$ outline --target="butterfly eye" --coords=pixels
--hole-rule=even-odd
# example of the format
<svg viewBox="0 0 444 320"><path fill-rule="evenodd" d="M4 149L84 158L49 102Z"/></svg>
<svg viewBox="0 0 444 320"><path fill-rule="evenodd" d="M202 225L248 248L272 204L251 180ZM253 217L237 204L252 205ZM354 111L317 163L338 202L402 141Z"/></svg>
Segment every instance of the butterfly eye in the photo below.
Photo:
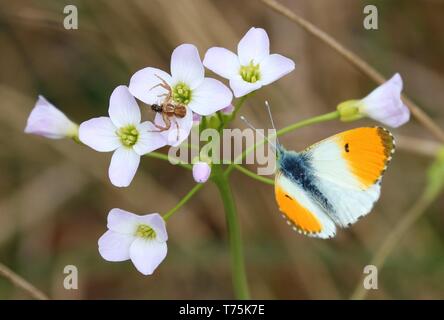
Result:
<svg viewBox="0 0 444 320"><path fill-rule="evenodd" d="M346 152L348 153L350 150L349 149L349 145L347 142L344 147Z"/></svg>

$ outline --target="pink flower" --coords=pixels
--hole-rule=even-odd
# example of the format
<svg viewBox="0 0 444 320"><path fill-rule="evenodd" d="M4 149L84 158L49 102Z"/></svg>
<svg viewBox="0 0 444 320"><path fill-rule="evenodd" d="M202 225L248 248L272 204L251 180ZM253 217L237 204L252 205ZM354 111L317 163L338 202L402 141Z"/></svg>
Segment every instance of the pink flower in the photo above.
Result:
<svg viewBox="0 0 444 320"><path fill-rule="evenodd" d="M401 92L403 88L403 82L401 77L397 72L393 77L375 89L367 96L361 100L360 112L365 115L388 126L396 128L408 122L410 118L410 110L403 104L401 97Z"/></svg>
<svg viewBox="0 0 444 320"><path fill-rule="evenodd" d="M40 95L33 109L28 118L25 130L25 133L43 136L50 139L75 138L77 135L78 125L67 118L66 115L49 102L42 96Z"/></svg>

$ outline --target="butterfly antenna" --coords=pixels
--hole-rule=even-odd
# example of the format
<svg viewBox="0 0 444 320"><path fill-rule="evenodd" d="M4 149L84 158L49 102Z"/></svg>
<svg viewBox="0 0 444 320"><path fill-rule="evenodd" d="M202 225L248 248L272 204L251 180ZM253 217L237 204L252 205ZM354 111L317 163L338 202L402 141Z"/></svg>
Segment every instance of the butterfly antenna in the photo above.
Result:
<svg viewBox="0 0 444 320"><path fill-rule="evenodd" d="M256 129L244 116L240 116L240 119L245 122L247 126L256 131L261 136L276 150L278 150L277 149L276 145L269 140L264 134Z"/></svg>
<svg viewBox="0 0 444 320"><path fill-rule="evenodd" d="M267 109L268 113L272 126L276 133L277 134L277 132L274 122L273 117L272 115L270 106L268 101L265 101L265 105ZM280 145L277 135L276 135L276 141L277 145Z"/></svg>

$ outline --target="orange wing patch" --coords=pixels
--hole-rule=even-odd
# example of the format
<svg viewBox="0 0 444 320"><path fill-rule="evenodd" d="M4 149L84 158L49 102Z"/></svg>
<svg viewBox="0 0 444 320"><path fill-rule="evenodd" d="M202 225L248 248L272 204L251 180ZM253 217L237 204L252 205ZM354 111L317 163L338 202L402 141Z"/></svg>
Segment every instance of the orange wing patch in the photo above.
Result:
<svg viewBox="0 0 444 320"><path fill-rule="evenodd" d="M342 149L342 157L346 160L351 171L359 180L363 185L367 188L374 184L380 179L386 168L394 152L394 139L391 133L387 130L381 127L364 127L343 132L337 135L338 139L338 143Z"/></svg>
<svg viewBox="0 0 444 320"><path fill-rule="evenodd" d="M301 205L297 200L293 198L289 195L277 184L275 186L275 195L279 208L296 227L308 233L320 233L322 229L322 225L316 216L310 211Z"/></svg>

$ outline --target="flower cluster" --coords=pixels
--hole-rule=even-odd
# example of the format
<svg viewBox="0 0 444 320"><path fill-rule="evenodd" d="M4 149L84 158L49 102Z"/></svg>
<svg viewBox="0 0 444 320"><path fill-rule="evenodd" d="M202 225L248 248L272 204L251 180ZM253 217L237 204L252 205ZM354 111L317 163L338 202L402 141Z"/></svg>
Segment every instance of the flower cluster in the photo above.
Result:
<svg viewBox="0 0 444 320"><path fill-rule="evenodd" d="M266 30L259 28L251 28L238 43L236 54L226 48L212 47L206 53L202 63L197 47L190 44L183 44L174 49L171 58L170 73L150 66L138 71L130 79L128 86L121 85L114 89L109 100L108 116L96 117L77 125L40 95L28 119L25 132L53 139L71 138L99 152L113 152L108 172L111 183L118 187L126 187L130 185L137 171L142 156L165 146L177 146L187 139L193 126L199 123L202 118L210 116L220 111L219 116L229 118L235 109L232 103L233 94L237 99L279 79L294 70L295 64L292 60L279 54L270 54L270 43ZM108 229L98 241L100 255L107 261L124 261L130 259L138 270L145 275L152 274L167 254L167 234L164 217L156 213L141 216L119 209L112 209L108 216ZM338 105L338 117L345 122L368 117L393 127L397 127L407 122L411 114L401 100L402 78L397 74L362 100L349 100ZM205 183L211 176L211 163L198 158L191 169L196 183ZM155 112L153 119L142 121L140 106L137 100L144 102ZM230 88L218 80L205 76L205 67L228 81Z"/></svg>

